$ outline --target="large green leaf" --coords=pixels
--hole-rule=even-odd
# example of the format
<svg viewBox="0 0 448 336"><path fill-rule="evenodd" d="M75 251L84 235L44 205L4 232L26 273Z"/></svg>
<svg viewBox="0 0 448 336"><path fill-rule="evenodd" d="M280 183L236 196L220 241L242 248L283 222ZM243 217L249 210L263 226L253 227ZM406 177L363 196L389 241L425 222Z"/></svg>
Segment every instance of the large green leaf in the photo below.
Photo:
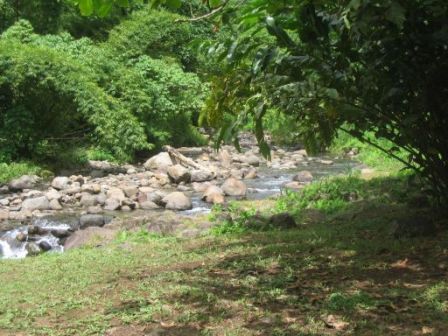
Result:
<svg viewBox="0 0 448 336"><path fill-rule="evenodd" d="M81 13L83 15L87 16L93 14L94 10L93 0L79 0L78 2Z"/></svg>

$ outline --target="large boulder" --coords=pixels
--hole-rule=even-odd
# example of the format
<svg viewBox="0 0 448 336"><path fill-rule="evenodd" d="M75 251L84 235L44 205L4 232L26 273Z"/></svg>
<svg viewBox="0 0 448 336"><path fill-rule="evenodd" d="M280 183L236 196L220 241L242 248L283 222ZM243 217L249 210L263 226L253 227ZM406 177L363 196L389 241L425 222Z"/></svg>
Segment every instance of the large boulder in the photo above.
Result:
<svg viewBox="0 0 448 336"><path fill-rule="evenodd" d="M203 200L208 203L217 204L221 204L225 202L224 194L223 190L217 186L213 185L210 185L205 191L202 196L202 200Z"/></svg>
<svg viewBox="0 0 448 336"><path fill-rule="evenodd" d="M111 198L121 201L125 200L126 198L125 194L122 189L115 187L111 187L107 192L107 198L111 199Z"/></svg>
<svg viewBox="0 0 448 336"><path fill-rule="evenodd" d="M97 198L95 195L92 195L88 193L83 193L80 200L80 204L84 207L94 206L98 203Z"/></svg>
<svg viewBox="0 0 448 336"><path fill-rule="evenodd" d="M50 203L47 197L45 196L39 196L41 197L31 198L27 199L22 202L22 210L34 211L35 210L46 210L50 209Z"/></svg>
<svg viewBox="0 0 448 336"><path fill-rule="evenodd" d="M103 215L97 214L85 214L87 215L82 215L79 220L79 224L81 229L94 226L99 227L104 226L105 224L105 219Z"/></svg>
<svg viewBox="0 0 448 336"><path fill-rule="evenodd" d="M169 167L173 165L173 162L170 156L167 152L162 152L147 160L144 164L145 169L150 170L154 170L166 172L168 168Z"/></svg>
<svg viewBox="0 0 448 336"><path fill-rule="evenodd" d="M59 177L55 177L51 183L51 185L54 189L61 190L68 189L72 182L69 177L61 176L57 176Z"/></svg>
<svg viewBox="0 0 448 336"><path fill-rule="evenodd" d="M260 164L260 160L255 154L251 153L246 153L246 154L242 156L243 162L244 162L252 166L258 167Z"/></svg>
<svg viewBox="0 0 448 336"><path fill-rule="evenodd" d="M172 192L166 196L162 199L162 203L164 204L166 209L175 210L187 210L192 209L192 203L191 199L181 192Z"/></svg>
<svg viewBox="0 0 448 336"><path fill-rule="evenodd" d="M170 181L177 184L182 182L189 183L191 179L191 175L189 171L184 167L181 165L177 164L167 168L167 172L168 176L170 179Z"/></svg>
<svg viewBox="0 0 448 336"><path fill-rule="evenodd" d="M232 196L237 196L242 197L240 196L245 196L247 192L247 187L245 183L235 178L231 177L224 182L224 183L221 187L225 194L225 195Z"/></svg>
<svg viewBox="0 0 448 336"><path fill-rule="evenodd" d="M34 188L39 181L40 180L38 176L34 175L24 175L19 178L11 181L10 180L9 187L8 185L10 191L20 191L24 189L30 189Z"/></svg>

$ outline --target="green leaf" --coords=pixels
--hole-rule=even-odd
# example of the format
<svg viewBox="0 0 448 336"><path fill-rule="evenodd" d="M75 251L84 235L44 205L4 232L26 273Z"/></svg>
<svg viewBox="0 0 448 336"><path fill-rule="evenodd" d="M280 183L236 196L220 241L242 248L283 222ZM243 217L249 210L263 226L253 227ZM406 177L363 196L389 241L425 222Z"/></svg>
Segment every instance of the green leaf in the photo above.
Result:
<svg viewBox="0 0 448 336"><path fill-rule="evenodd" d="M404 8L396 1L392 1L391 5L386 13L386 19L395 24L398 28L402 28L405 20L407 20L405 16L406 12Z"/></svg>
<svg viewBox="0 0 448 336"><path fill-rule="evenodd" d="M93 12L94 11L93 0L79 0L79 7L82 15L87 16L91 15Z"/></svg>
<svg viewBox="0 0 448 336"><path fill-rule="evenodd" d="M129 0L116 0L116 3L119 5L117 6L124 7L129 7Z"/></svg>
<svg viewBox="0 0 448 336"><path fill-rule="evenodd" d="M221 4L222 6L222 1L220 0L209 0L209 3L208 1L210 8L215 8L220 6Z"/></svg>

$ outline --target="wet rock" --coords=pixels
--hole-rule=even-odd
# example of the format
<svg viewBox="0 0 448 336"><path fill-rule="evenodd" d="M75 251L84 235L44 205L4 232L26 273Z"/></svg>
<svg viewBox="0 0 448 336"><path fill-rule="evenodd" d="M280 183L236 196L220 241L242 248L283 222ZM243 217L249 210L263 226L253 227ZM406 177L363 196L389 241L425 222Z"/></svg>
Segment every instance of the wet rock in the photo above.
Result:
<svg viewBox="0 0 448 336"><path fill-rule="evenodd" d="M202 196L202 200L203 200L208 203L217 204L222 204L225 202L224 193L222 189L217 186L213 185L210 185L205 191L203 195Z"/></svg>
<svg viewBox="0 0 448 336"><path fill-rule="evenodd" d="M293 228L297 226L295 221L293 217L288 213L278 213L280 214L275 214L270 217L269 219L269 223L272 227L277 228L288 229Z"/></svg>
<svg viewBox="0 0 448 336"><path fill-rule="evenodd" d="M74 232L70 237L68 237L64 244L64 249L68 250L80 247L91 244L100 245L104 244L111 241L115 238L116 232L115 230L99 227L88 227L88 228Z"/></svg>
<svg viewBox="0 0 448 336"><path fill-rule="evenodd" d="M28 242L25 247L26 251L28 252L27 255L30 256L35 256L40 254L43 252L39 246L36 243L32 242Z"/></svg>
<svg viewBox="0 0 448 336"><path fill-rule="evenodd" d="M31 189L35 187L39 181L40 180L38 176L34 175L24 175L19 178L11 181L10 182L8 186L10 191L20 191L24 189Z"/></svg>
<svg viewBox="0 0 448 336"><path fill-rule="evenodd" d="M225 195L232 196L245 196L247 192L247 187L245 183L232 177L227 179L221 187L225 194Z"/></svg>
<svg viewBox="0 0 448 336"><path fill-rule="evenodd" d="M196 192L205 192L208 187L213 184L208 182L204 183L198 183L194 182L196 183L192 183L193 190Z"/></svg>
<svg viewBox="0 0 448 336"><path fill-rule="evenodd" d="M215 174L212 171L208 170L203 169L199 170L193 170L191 173L191 182L204 182L213 180L215 178Z"/></svg>
<svg viewBox="0 0 448 336"><path fill-rule="evenodd" d="M334 161L330 160L326 160L322 159L318 161L320 162L319 163L326 165L333 165L334 163Z"/></svg>
<svg viewBox="0 0 448 336"><path fill-rule="evenodd" d="M166 196L162 199L162 203L165 204L165 208L167 209L174 210L187 210L192 209L192 204L191 199L181 192L172 192Z"/></svg>
<svg viewBox="0 0 448 336"><path fill-rule="evenodd" d="M17 241L21 242L25 242L27 240L28 236L25 232L20 232L15 236L17 237L15 237Z"/></svg>
<svg viewBox="0 0 448 336"><path fill-rule="evenodd" d="M60 177L56 177L52 180L51 185L54 189L61 190L67 189L72 184L72 180L71 182L70 178L63 176L58 176Z"/></svg>
<svg viewBox="0 0 448 336"><path fill-rule="evenodd" d="M89 160L88 163L88 167L94 171L101 172L104 174L115 174L126 173L126 168L109 162L107 161L101 161Z"/></svg>
<svg viewBox="0 0 448 336"><path fill-rule="evenodd" d="M47 241L43 240L38 243L38 247L44 252L48 251L52 249L52 246Z"/></svg>
<svg viewBox="0 0 448 336"><path fill-rule="evenodd" d="M153 170L166 172L168 168L169 167L173 165L173 161L172 161L170 156L167 152L163 152L154 156L147 160L144 164L145 169L149 170Z"/></svg>
<svg viewBox="0 0 448 336"><path fill-rule="evenodd" d="M67 238L72 232L70 230L60 229L52 229L50 232L53 236L60 239Z"/></svg>
<svg viewBox="0 0 448 336"><path fill-rule="evenodd" d="M313 175L308 171L300 171L293 177L293 181L299 182L306 183L313 181Z"/></svg>
<svg viewBox="0 0 448 336"><path fill-rule="evenodd" d="M189 171L184 167L182 165L176 164L178 165L171 166L167 168L167 173L169 178L171 182L178 184L182 182L189 183L191 179L191 175Z"/></svg>
<svg viewBox="0 0 448 336"><path fill-rule="evenodd" d="M32 198L24 200L22 203L22 209L25 210L32 211L30 212L37 210L46 210L50 209L50 204L48 199L45 195L40 197Z"/></svg>
<svg viewBox="0 0 448 336"><path fill-rule="evenodd" d="M95 214L87 214L81 216L79 222L81 230L82 229L89 227L95 226L96 227L100 227L105 225L105 220L103 215Z"/></svg>

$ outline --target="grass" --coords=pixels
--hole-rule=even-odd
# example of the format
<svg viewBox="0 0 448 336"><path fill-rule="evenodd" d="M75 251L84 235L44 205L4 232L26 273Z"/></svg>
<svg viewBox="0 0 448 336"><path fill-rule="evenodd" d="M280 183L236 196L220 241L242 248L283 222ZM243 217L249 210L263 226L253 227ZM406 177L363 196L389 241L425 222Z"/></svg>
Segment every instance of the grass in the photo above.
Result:
<svg viewBox="0 0 448 336"><path fill-rule="evenodd" d="M446 279L448 268L448 233L442 230L437 237L395 240L391 234L393 221L408 213L406 181L402 178L386 178L364 181L352 177L315 184L305 189L302 202L300 197L288 195L276 202L240 203L231 205L230 215L243 214L238 225L243 227L260 208L269 212L290 211L301 224L298 228L290 230L240 231L229 228L211 235L193 239L181 239L153 235L143 230L120 232L113 243L99 248L87 247L62 254L40 256L17 261L5 260L0 262L0 335L250 335L417 335L430 331L435 335L448 335L448 286ZM303 217L310 210L320 212L318 220L306 222ZM346 191L359 193L359 198L345 198ZM216 220L227 211L222 209L214 213ZM319 203L319 196L327 201Z"/></svg>
<svg viewBox="0 0 448 336"><path fill-rule="evenodd" d="M18 163L0 163L0 184L8 182L13 179L27 174L30 175L41 175L45 176L50 173L39 166L35 164L26 162L20 162Z"/></svg>

